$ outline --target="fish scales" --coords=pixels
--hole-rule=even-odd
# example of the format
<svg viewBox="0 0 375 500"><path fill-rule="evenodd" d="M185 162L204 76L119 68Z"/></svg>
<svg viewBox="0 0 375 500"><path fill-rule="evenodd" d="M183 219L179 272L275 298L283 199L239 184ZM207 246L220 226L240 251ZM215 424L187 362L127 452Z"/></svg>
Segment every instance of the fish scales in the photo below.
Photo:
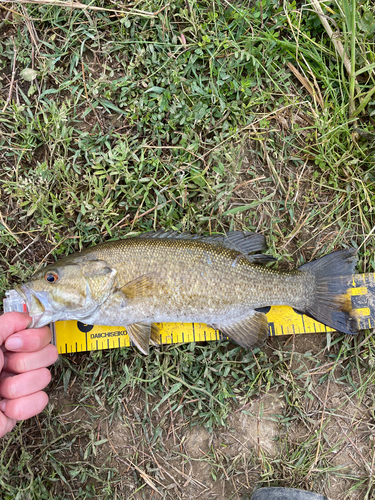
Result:
<svg viewBox="0 0 375 500"><path fill-rule="evenodd" d="M171 306L184 311L185 318L179 313L179 319L189 321L198 314L207 316L207 312L228 314L231 309L253 309L271 305L286 304L296 308L304 308L306 301L305 291L308 281L313 289L310 276L300 272L278 272L266 267L253 264L233 250L200 242L181 240L149 240L133 238L126 240L106 243L99 246L91 252L86 253L87 258L94 256L105 261L117 270L118 285L121 287L141 275L157 272L158 286L156 291L162 302L154 305L161 310L165 308L166 312L160 312L158 322L166 321L165 315L171 315Z"/></svg>
<svg viewBox="0 0 375 500"><path fill-rule="evenodd" d="M104 243L69 256L37 273L30 282L16 288L27 303L35 327L60 319L76 319L90 324L117 325L125 326L132 340L144 353L148 353L149 342L157 338L157 328L153 323L170 322L195 322L206 323L222 331L244 347L260 345L268 335L268 323L265 315L255 309L273 305L288 305L302 312L306 312L325 324L349 333L354 333L351 304L348 290L355 263L354 250L350 249L332 253L293 272L280 272L255 262L266 262L270 258L258 253L264 249L264 238L256 234L235 232L229 233L221 240L217 236L205 238L168 232Z"/></svg>

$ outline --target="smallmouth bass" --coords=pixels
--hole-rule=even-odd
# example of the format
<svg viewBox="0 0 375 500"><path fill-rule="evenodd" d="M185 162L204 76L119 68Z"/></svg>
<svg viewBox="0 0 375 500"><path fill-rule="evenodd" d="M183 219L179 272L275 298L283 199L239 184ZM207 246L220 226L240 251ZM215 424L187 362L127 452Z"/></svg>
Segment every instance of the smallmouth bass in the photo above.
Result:
<svg viewBox="0 0 375 500"><path fill-rule="evenodd" d="M22 296L33 319L31 327L40 327L59 320L77 320L89 324L126 327L129 337L144 354L148 354L150 341L155 343L159 335L155 323L176 322L196 322L205 323L221 331L243 347L254 347L263 344L268 334L267 316L256 309L274 305L288 305L339 331L352 334L357 332L351 304L350 285L356 262L355 249L347 249L331 253L292 272L276 271L262 265L276 259L259 253L266 248L263 234L236 232L206 237L168 231L158 231L98 245L70 255L39 271L25 284L16 287L16 291Z"/></svg>

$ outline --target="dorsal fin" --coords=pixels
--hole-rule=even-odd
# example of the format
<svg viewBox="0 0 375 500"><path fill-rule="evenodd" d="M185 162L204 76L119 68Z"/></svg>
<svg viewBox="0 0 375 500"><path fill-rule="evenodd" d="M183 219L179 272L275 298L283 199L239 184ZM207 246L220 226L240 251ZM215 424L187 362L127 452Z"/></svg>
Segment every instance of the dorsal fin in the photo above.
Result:
<svg viewBox="0 0 375 500"><path fill-rule="evenodd" d="M153 232L149 232L141 234L137 238L181 239L186 239L216 244L239 252L245 255L255 252L260 252L266 249L265 237L262 234L238 231L231 231L224 234L218 234L209 236L193 235L189 233L179 233L176 231L170 230L168 231L160 230Z"/></svg>

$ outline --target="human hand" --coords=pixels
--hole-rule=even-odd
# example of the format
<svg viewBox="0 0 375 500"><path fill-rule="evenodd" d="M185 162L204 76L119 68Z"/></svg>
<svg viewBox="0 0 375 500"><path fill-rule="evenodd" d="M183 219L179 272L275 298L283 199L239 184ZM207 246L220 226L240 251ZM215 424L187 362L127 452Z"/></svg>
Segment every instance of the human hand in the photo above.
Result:
<svg viewBox="0 0 375 500"><path fill-rule="evenodd" d="M0 438L12 430L18 420L23 420L39 414L48 403L48 396L41 390L47 386L51 379L50 372L46 367L54 363L58 357L57 347L50 344L51 338L51 329L46 326L41 328L25 330L31 322L31 318L27 313L11 312L0 316Z"/></svg>

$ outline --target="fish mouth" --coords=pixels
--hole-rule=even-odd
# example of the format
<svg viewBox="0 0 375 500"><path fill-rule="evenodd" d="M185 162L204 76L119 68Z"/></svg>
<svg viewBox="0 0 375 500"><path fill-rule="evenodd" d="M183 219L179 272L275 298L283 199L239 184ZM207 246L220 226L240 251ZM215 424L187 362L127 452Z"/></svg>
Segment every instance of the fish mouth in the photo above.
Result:
<svg viewBox="0 0 375 500"><path fill-rule="evenodd" d="M56 313L50 303L47 292L37 291L30 288L27 284L15 286L16 293L19 293L26 304L29 314L32 319L32 322L29 328L38 328L46 325L53 321L53 317Z"/></svg>

